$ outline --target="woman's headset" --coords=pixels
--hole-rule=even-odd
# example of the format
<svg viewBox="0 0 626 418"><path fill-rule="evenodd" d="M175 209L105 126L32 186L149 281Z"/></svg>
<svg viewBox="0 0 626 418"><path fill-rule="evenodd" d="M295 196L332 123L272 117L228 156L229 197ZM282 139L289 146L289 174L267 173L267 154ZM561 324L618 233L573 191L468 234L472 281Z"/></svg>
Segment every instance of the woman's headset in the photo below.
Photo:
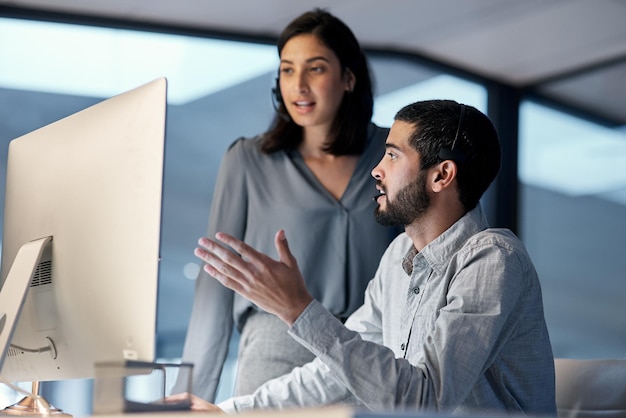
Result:
<svg viewBox="0 0 626 418"><path fill-rule="evenodd" d="M271 90L272 104L275 111L281 118L287 122L291 120L290 116L289 116L288 112L281 110L281 104L283 104L283 100L280 88L280 83L279 85L280 80L278 76L275 79L274 87Z"/></svg>

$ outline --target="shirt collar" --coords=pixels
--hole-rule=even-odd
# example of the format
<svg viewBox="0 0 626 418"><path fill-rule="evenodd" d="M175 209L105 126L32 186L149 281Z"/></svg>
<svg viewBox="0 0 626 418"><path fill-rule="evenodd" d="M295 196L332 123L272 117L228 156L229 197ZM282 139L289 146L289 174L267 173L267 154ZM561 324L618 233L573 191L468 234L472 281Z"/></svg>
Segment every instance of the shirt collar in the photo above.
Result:
<svg viewBox="0 0 626 418"><path fill-rule="evenodd" d="M474 209L468 212L456 222L451 227L422 249L421 254L432 269L440 273L445 269L451 258L464 244L469 238L479 232L488 228L488 224L481 207L480 202ZM410 248L406 253L402 261L402 266L404 270L408 275L412 274L415 258L418 254L417 250L412 244Z"/></svg>

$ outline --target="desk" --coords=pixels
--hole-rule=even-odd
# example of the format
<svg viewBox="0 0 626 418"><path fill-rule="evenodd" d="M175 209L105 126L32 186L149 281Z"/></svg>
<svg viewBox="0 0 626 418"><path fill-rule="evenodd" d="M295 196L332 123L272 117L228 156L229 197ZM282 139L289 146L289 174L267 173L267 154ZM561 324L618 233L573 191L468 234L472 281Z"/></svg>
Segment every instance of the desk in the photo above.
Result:
<svg viewBox="0 0 626 418"><path fill-rule="evenodd" d="M237 416L253 418L317 418L321 417L326 418L353 418L357 415L352 408L339 406L332 406L330 407L303 409L271 410L262 410L245 412L235 415ZM219 413L200 412L171 412L145 413L102 415L95 415L90 418L197 418L221 416L226 416Z"/></svg>

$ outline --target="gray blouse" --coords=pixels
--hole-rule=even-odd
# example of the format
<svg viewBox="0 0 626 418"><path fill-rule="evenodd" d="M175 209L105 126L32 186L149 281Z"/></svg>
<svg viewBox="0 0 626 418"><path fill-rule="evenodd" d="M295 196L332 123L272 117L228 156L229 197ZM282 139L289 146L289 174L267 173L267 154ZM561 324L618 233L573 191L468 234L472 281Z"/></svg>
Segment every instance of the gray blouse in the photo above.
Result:
<svg viewBox="0 0 626 418"><path fill-rule="evenodd" d="M260 151L261 136L250 139L241 138L234 142L224 156L217 179L212 204L207 236L212 238L218 230L231 234L271 257L277 258L273 237L280 228L284 229L292 252L297 259L308 289L313 297L337 317L346 318L362 304L367 283L373 277L382 254L398 231L378 224L373 215L375 204L372 198L376 193L375 182L370 173L383 156L388 130L370 125L366 148L359 158L356 168L341 199L337 200L327 191L308 168L298 151L265 154ZM240 330L250 309L259 309L250 302L226 288L203 271L197 279L194 302L183 353L183 361L194 363L193 393L205 399L213 400L227 350L233 322Z"/></svg>

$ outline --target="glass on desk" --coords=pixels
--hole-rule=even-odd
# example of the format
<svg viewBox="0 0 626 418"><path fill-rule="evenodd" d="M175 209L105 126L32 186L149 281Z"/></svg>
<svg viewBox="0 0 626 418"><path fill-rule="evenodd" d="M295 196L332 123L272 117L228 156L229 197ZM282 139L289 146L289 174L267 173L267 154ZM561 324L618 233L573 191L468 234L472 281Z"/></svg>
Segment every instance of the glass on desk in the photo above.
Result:
<svg viewBox="0 0 626 418"><path fill-rule="evenodd" d="M123 413L190 410L191 404L191 398L180 399L175 402L165 402L165 398L170 395L169 390L177 378L187 382L188 393L191 389L191 380L193 365L186 363L179 364L171 363L158 363L131 361L120 363L100 363L96 365L93 394L93 411L94 415Z"/></svg>

